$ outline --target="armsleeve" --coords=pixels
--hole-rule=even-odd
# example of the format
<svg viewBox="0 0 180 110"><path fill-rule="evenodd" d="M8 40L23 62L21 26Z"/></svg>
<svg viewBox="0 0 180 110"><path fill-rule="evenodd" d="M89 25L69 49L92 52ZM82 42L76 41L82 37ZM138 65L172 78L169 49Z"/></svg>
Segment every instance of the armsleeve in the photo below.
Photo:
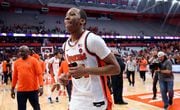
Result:
<svg viewBox="0 0 180 110"><path fill-rule="evenodd" d="M92 33L87 37L87 47L89 51L95 54L101 59L103 59L109 55L111 51L110 50L107 46L105 42L101 37L96 35Z"/></svg>

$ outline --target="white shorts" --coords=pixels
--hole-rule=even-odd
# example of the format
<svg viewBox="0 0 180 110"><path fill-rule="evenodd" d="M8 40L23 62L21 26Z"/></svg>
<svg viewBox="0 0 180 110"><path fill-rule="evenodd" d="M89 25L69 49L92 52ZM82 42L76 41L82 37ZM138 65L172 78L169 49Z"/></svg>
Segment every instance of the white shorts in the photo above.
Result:
<svg viewBox="0 0 180 110"><path fill-rule="evenodd" d="M76 100L72 98L69 104L69 110L106 110L107 106L107 102L105 100L105 104L100 107L98 107L94 106L92 101L88 101L87 99L82 100L81 98L81 100L77 100L76 98Z"/></svg>

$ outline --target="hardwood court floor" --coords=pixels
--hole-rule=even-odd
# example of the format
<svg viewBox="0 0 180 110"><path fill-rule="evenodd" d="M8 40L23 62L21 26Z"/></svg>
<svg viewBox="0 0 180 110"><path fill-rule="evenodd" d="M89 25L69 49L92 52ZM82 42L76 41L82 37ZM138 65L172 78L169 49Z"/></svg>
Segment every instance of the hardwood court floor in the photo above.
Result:
<svg viewBox="0 0 180 110"><path fill-rule="evenodd" d="M124 78L124 90L123 92L125 101L128 102L128 105L113 105L113 110L164 110L160 107L154 106L150 104L146 103L141 102L143 101L134 100L126 98L127 97L131 95L135 95L148 93L152 93L152 81L151 76L150 74L146 74L147 78L146 82L144 84L139 77L139 74L136 74L136 82L134 87L131 86L130 87L126 78ZM58 103L54 102L53 104L49 104L47 100L47 86L45 86L44 91L44 95L40 97L40 100L41 110L67 110L68 102L68 97L64 96L60 96L60 102ZM11 99L10 94L10 86L3 87L5 86L1 85L0 86L0 110L17 110L16 98L15 100ZM179 89L180 90L180 74L175 74L175 81L174 88L175 90ZM31 106L30 105L28 101L27 106L27 110L32 110ZM151 101L152 94L150 94L148 99ZM171 110L180 110L180 109L168 109ZM159 90L159 83L158 85L158 92ZM180 98L180 92L179 93L179 100ZM178 103L180 102L175 102ZM177 93L176 95L178 95Z"/></svg>

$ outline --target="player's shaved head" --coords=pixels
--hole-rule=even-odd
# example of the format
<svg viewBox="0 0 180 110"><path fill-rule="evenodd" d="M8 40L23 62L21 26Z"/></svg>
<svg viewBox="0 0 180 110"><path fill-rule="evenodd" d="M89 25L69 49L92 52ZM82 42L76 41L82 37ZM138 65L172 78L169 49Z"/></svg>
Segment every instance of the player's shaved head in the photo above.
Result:
<svg viewBox="0 0 180 110"><path fill-rule="evenodd" d="M19 52L20 58L21 56L24 61L28 56L30 51L28 46L22 45L24 46L19 47Z"/></svg>
<svg viewBox="0 0 180 110"><path fill-rule="evenodd" d="M24 51L29 52L29 47L25 45L24 45L20 47L19 46L19 51Z"/></svg>

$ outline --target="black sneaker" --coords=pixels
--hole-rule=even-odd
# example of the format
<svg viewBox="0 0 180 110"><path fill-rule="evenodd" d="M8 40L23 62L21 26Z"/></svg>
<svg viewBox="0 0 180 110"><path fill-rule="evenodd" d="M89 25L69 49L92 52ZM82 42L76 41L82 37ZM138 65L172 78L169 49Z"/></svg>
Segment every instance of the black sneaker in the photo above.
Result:
<svg viewBox="0 0 180 110"><path fill-rule="evenodd" d="M53 102L51 97L49 97L48 100L48 102L52 104Z"/></svg>
<svg viewBox="0 0 180 110"><path fill-rule="evenodd" d="M165 105L164 108L164 110L168 110L168 105Z"/></svg>
<svg viewBox="0 0 180 110"><path fill-rule="evenodd" d="M172 105L173 104L173 100L171 99L169 99L169 105Z"/></svg>
<svg viewBox="0 0 180 110"><path fill-rule="evenodd" d="M156 100L156 96L153 96L152 100Z"/></svg>
<svg viewBox="0 0 180 110"><path fill-rule="evenodd" d="M56 102L59 102L59 100L57 96L56 98Z"/></svg>
<svg viewBox="0 0 180 110"><path fill-rule="evenodd" d="M132 83L133 88L134 87L134 83Z"/></svg>

